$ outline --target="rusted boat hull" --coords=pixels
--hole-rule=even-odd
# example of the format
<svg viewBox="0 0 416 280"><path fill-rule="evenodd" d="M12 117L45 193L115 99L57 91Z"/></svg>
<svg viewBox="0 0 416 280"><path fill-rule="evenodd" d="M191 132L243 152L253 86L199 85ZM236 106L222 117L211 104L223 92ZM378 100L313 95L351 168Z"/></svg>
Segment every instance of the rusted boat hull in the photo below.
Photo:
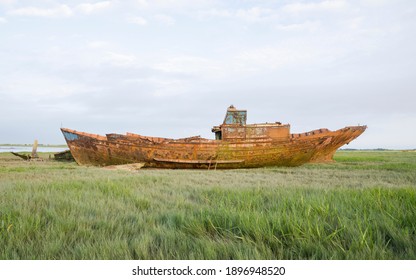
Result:
<svg viewBox="0 0 416 280"><path fill-rule="evenodd" d="M122 164L143 163L143 167L181 169L215 169L252 168L270 166L297 166L310 162L328 162L333 160L333 156L337 149L353 140L365 131L366 126L353 126L334 131L323 129L301 134L290 134L287 138L277 137L273 138L243 139L213 140L196 137L181 139L172 139L140 136L129 132L125 135L111 134L104 136L75 131L71 129L61 128L72 155L78 164L83 165L105 166Z"/></svg>

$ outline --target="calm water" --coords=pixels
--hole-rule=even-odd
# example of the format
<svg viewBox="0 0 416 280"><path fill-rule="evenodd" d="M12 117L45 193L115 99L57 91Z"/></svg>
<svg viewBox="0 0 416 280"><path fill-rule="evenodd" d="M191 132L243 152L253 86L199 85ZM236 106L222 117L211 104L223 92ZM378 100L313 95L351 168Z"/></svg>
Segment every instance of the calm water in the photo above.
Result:
<svg viewBox="0 0 416 280"><path fill-rule="evenodd" d="M0 153L3 152L32 152L32 147L30 146L0 146ZM37 150L37 152L59 152L69 149L66 147L38 147Z"/></svg>

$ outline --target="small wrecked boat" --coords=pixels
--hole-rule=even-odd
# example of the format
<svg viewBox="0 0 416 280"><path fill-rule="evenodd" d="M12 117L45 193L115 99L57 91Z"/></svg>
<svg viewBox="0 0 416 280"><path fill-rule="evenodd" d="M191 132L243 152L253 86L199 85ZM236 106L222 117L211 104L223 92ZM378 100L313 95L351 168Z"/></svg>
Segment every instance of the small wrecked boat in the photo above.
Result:
<svg viewBox="0 0 416 280"><path fill-rule="evenodd" d="M74 159L70 151L71 150L65 150L60 152L54 153L54 159L58 161L74 161Z"/></svg>
<svg viewBox="0 0 416 280"><path fill-rule="evenodd" d="M252 168L270 166L297 166L311 162L331 162L337 149L358 137L366 130L367 126L350 126L334 131L323 128L304 133L290 134L290 125L278 122L272 123L246 124L247 110L239 110L231 105L227 110L225 118L221 125L213 127L211 131L215 133L215 139L206 139L199 136L177 139L144 136L132 133L97 135L65 128L61 129L73 157L79 165L90 165L101 166L140 163L142 167L182 169L215 169Z"/></svg>

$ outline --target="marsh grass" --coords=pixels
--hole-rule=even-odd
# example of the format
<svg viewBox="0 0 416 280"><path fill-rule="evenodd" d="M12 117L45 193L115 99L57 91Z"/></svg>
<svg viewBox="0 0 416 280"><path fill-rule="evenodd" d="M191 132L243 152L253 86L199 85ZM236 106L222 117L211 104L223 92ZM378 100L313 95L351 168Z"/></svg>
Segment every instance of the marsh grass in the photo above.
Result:
<svg viewBox="0 0 416 280"><path fill-rule="evenodd" d="M78 166L74 163L48 161L38 162L25 162L6 154L0 154L0 259L416 259L416 153L393 151L341 151L336 154L336 164L311 164L296 168L267 168L244 170L209 171L187 170L141 170L134 172Z"/></svg>

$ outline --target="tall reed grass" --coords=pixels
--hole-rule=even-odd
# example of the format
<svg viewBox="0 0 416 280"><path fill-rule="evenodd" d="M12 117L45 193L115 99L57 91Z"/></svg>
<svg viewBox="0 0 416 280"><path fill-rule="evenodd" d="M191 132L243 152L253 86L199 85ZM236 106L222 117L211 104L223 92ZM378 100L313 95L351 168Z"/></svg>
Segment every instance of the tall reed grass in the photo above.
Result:
<svg viewBox="0 0 416 280"><path fill-rule="evenodd" d="M74 163L63 163L51 161L37 162L25 162L6 154L0 154L0 259L416 259L416 153L395 151L338 151L333 164L310 164L296 168L267 168L244 170L205 171L185 170L141 170L134 172L78 166Z"/></svg>

